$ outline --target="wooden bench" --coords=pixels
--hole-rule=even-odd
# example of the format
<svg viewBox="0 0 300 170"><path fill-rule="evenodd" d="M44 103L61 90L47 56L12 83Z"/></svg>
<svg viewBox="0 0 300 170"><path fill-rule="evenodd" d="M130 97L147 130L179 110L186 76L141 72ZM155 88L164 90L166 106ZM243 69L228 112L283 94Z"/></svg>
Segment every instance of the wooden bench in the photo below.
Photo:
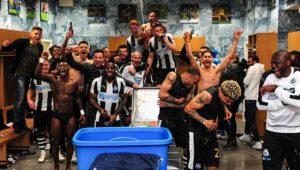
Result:
<svg viewBox="0 0 300 170"><path fill-rule="evenodd" d="M5 166L7 163L7 150L29 150L30 144L30 134L31 132L27 130L20 134L17 134L15 133L13 128L7 128L9 129L4 129L0 131L0 166ZM31 129L33 128L33 119L26 119L26 123L28 128ZM3 116L6 117L8 116Z"/></svg>

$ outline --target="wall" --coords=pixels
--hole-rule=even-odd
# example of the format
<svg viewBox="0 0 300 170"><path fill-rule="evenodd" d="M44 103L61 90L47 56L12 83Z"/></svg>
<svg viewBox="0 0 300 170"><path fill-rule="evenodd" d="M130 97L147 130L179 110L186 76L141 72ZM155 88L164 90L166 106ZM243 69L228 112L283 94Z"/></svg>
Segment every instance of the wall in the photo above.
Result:
<svg viewBox="0 0 300 170"><path fill-rule="evenodd" d="M40 10L40 0L36 0L36 8L37 14L34 20L26 17L26 1L22 0L21 8L21 12L19 16L8 14L8 0L1 0L0 21L0 28L5 29L9 29L23 31L30 31L33 25L34 26L41 26L43 29L43 39L52 39L53 36L56 28L54 19L55 13L55 8L53 8L57 5L51 1L49 3L49 21L47 22L40 21L40 15L38 15Z"/></svg>
<svg viewBox="0 0 300 170"><path fill-rule="evenodd" d="M175 36L182 36L184 30L188 30L195 29L195 36L205 36L207 45L212 48L213 47L220 51L221 57L226 54L228 49L231 44L233 32L238 28L243 28L244 26L243 20L244 20L242 7L243 0L227 1L227 3L232 4L232 11L233 15L231 24L212 24L211 19L212 13L211 4L217 3L220 1L211 1L211 3L201 1L197 1L200 8L200 17L198 22L189 24L179 23L179 7L182 3L181 1L161 0L99 0L92 1L84 0L75 0L75 5L72 9L65 7L59 7L57 11L56 24L56 35L54 38L54 42L60 44L63 40L70 21L72 21L75 34L74 39L77 43L82 40L86 40L90 42L93 48L100 48L108 46L108 42L107 37L112 36L129 36L130 32L127 23L118 23L118 10L117 8L118 4L137 4L138 9L137 12L137 18L139 22L142 22L142 11L146 23L147 21L147 3L159 3L168 4L168 18L166 23L162 23L167 27L167 30ZM88 3L106 4L107 14L108 19L106 24L88 24L87 19L87 9ZM239 45L239 51L243 56L243 42L244 38L241 38ZM183 2L187 4L196 2L192 0L187 0Z"/></svg>

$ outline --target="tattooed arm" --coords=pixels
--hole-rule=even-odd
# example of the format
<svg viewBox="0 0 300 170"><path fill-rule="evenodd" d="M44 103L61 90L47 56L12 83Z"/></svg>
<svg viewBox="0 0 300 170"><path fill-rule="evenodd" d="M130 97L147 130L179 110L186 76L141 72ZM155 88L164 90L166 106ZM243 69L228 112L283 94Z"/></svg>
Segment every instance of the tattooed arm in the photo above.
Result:
<svg viewBox="0 0 300 170"><path fill-rule="evenodd" d="M200 115L202 113L199 113L196 111L204 107L211 102L212 98L211 94L204 90L196 96L189 102L185 108L185 112L192 117L192 118L201 123L209 130L215 130L217 127L217 123L214 121L216 120L208 120L204 118Z"/></svg>

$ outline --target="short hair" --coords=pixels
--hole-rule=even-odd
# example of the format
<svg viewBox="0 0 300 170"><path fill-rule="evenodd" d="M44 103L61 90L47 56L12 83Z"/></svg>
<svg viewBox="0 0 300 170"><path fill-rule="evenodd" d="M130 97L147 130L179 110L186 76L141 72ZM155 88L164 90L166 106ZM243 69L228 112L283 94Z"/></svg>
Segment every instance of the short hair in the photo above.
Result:
<svg viewBox="0 0 300 170"><path fill-rule="evenodd" d="M259 63L259 57L255 55L251 56L250 56L247 58L252 58L252 61L257 61L255 62Z"/></svg>
<svg viewBox="0 0 300 170"><path fill-rule="evenodd" d="M99 49L97 49L93 51L93 54L98 53L102 53L103 55L103 50Z"/></svg>
<svg viewBox="0 0 300 170"><path fill-rule="evenodd" d="M117 50L118 52L120 48L126 48L128 51L128 49L127 45L123 44L119 45Z"/></svg>
<svg viewBox="0 0 300 170"><path fill-rule="evenodd" d="M203 49L210 50L207 46L201 46L200 49Z"/></svg>
<svg viewBox="0 0 300 170"><path fill-rule="evenodd" d="M38 26L33 26L35 27L32 27L31 31L36 30L43 31L43 29L42 28Z"/></svg>
<svg viewBox="0 0 300 170"><path fill-rule="evenodd" d="M130 20L129 25L132 26L130 25L135 25L139 26L139 24L137 20L135 19L131 19L133 20Z"/></svg>
<svg viewBox="0 0 300 170"><path fill-rule="evenodd" d="M67 62L65 58L61 58L58 62L58 64L62 62Z"/></svg>
<svg viewBox="0 0 300 170"><path fill-rule="evenodd" d="M151 13L155 13L158 18L159 18L159 12L155 10L151 10L149 13L150 16Z"/></svg>
<svg viewBox="0 0 300 170"><path fill-rule="evenodd" d="M198 69L191 67L190 66L187 70L187 74L188 73L195 76L199 76L200 78L200 73Z"/></svg>
<svg viewBox="0 0 300 170"><path fill-rule="evenodd" d="M299 61L300 59L300 52L295 50L294 50L290 52L290 55L294 55L295 56L297 61Z"/></svg>
<svg viewBox="0 0 300 170"><path fill-rule="evenodd" d="M80 41L78 45L82 44L86 44L89 45L89 43L88 42L83 40L84 41Z"/></svg>
<svg viewBox="0 0 300 170"><path fill-rule="evenodd" d="M56 45L51 46L49 49L51 55L53 52L54 48L57 48L61 49L61 47Z"/></svg>
<svg viewBox="0 0 300 170"><path fill-rule="evenodd" d="M233 100L238 100L236 99L240 98L241 94L241 89L239 85L236 81L232 80L225 80L221 85L221 89L224 94L225 95L229 97Z"/></svg>
<svg viewBox="0 0 300 170"><path fill-rule="evenodd" d="M290 53L286 50L281 50L283 49L279 50L274 53L273 52L272 58L275 57L283 56L286 61L290 60Z"/></svg>
<svg viewBox="0 0 300 170"><path fill-rule="evenodd" d="M164 26L159 22L154 22L152 25L152 29L157 28L155 27L160 27L164 28Z"/></svg>
<svg viewBox="0 0 300 170"><path fill-rule="evenodd" d="M213 52L210 50L206 50L201 53L203 57L204 53L210 53L213 57Z"/></svg>

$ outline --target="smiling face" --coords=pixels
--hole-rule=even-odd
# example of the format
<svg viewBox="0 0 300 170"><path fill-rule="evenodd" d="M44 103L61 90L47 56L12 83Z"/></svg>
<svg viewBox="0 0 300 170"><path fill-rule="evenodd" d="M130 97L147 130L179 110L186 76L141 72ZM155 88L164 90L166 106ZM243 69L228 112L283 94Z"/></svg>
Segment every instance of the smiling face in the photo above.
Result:
<svg viewBox="0 0 300 170"><path fill-rule="evenodd" d="M89 50L89 45L85 43L80 43L79 46L79 54L83 60L87 58Z"/></svg>
<svg viewBox="0 0 300 170"><path fill-rule="evenodd" d="M139 52L134 52L133 54L132 52L131 60L133 64L134 67L139 66L141 64L142 58L141 53Z"/></svg>
<svg viewBox="0 0 300 170"><path fill-rule="evenodd" d="M288 76L290 73L291 62L289 58L286 56L282 54L280 56L280 54L278 55L274 55L272 56L271 65L273 71L276 77L279 78Z"/></svg>
<svg viewBox="0 0 300 170"><path fill-rule="evenodd" d="M58 71L61 77L66 77L68 74L69 70L69 66L67 62L60 62L58 66Z"/></svg>
<svg viewBox="0 0 300 170"><path fill-rule="evenodd" d="M59 59L60 57L61 51L59 47L54 47L52 53L51 54L54 59Z"/></svg>
<svg viewBox="0 0 300 170"><path fill-rule="evenodd" d="M130 29L132 34L133 34L134 37L138 37L139 35L139 26L135 24L131 24L133 25L130 25Z"/></svg>
<svg viewBox="0 0 300 170"><path fill-rule="evenodd" d="M150 23L154 23L154 22L158 21L158 16L155 12L151 12L148 17Z"/></svg>
<svg viewBox="0 0 300 170"><path fill-rule="evenodd" d="M42 35L42 31L38 30L32 30L30 34L30 40L31 38L30 42L35 45L39 43L41 40Z"/></svg>
<svg viewBox="0 0 300 170"><path fill-rule="evenodd" d="M103 53L100 52L96 52L96 54L95 52L93 56L94 64L96 67L100 67L104 61Z"/></svg>
<svg viewBox="0 0 300 170"><path fill-rule="evenodd" d="M111 79L113 79L115 76L115 65L114 64L110 62L111 63L106 63L104 71L104 73L106 77L106 78Z"/></svg>
<svg viewBox="0 0 300 170"><path fill-rule="evenodd" d="M121 59L122 60L123 60L127 57L128 53L128 52L127 48L119 48L118 53L118 54Z"/></svg>
<svg viewBox="0 0 300 170"><path fill-rule="evenodd" d="M45 60L42 66L42 73L47 74L50 68L50 64L48 60Z"/></svg>
<svg viewBox="0 0 300 170"><path fill-rule="evenodd" d="M213 60L212 53L210 51L206 51L202 54L204 55L201 57L201 62L204 66L206 68L210 68L212 66Z"/></svg>

